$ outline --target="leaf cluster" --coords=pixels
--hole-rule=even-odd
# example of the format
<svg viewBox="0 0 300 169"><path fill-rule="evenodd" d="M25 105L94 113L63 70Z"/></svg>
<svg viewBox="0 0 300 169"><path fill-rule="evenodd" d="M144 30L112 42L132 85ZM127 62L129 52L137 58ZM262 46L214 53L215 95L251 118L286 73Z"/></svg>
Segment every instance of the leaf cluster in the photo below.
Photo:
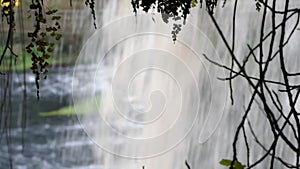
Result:
<svg viewBox="0 0 300 169"><path fill-rule="evenodd" d="M85 0L85 5L90 8L92 17L93 17L94 25L95 29L97 29L96 20L95 4L95 0Z"/></svg>
<svg viewBox="0 0 300 169"><path fill-rule="evenodd" d="M39 99L39 86L40 76L43 75L46 79L48 71L47 67L49 66L48 60L54 52L55 45L55 41L59 41L63 35L58 32L61 27L59 21L61 18L61 16L56 15L58 9L50 10L44 12L43 4L38 0L35 1L32 1L32 4L30 4L30 11L34 14L35 20L34 29L32 32L28 32L27 37L31 38L31 42L26 46L26 52L31 55L32 64L31 68L32 72L36 75L35 81L37 90L37 96ZM46 21L49 19L51 21ZM31 15L28 16L31 18Z"/></svg>
<svg viewBox="0 0 300 169"><path fill-rule="evenodd" d="M133 9L134 13L137 13L138 9L142 9L146 13L155 11L162 14L162 18L165 23L167 23L170 21L170 17L173 22L173 29L171 33L172 35L173 41L175 42L179 33L181 29L182 24L177 22L182 20L184 24L192 8L197 6L198 2L199 3L201 8L204 2L208 11L213 12L214 9L217 4L217 0L205 0L203 3L203 0L132 0L131 2Z"/></svg>

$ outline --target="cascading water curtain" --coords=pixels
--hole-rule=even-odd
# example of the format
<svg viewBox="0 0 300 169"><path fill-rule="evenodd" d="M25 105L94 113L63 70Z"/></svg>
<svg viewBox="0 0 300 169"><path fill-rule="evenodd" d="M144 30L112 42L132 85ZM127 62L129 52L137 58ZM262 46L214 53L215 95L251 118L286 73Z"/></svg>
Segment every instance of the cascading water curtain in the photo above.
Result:
<svg viewBox="0 0 300 169"><path fill-rule="evenodd" d="M95 149L95 158L104 163L104 168L139 168L143 166L151 168L181 168L186 167L183 161L187 160L193 168L220 168L224 165L232 168L237 167L243 168L255 166L265 168L291 167L298 168L297 148L292 144L297 143L297 116L296 111L298 104L292 100L298 98L297 92L293 93L297 87L298 65L296 54L300 50L293 44L298 44L299 2L271 2L267 1L249 2L240 1L226 2L225 6L214 6L214 1L205 1L205 7L199 10L192 11L184 26L172 12L167 10L168 5L161 4L159 12L167 11L174 15L161 15L156 13L156 4L137 1L132 1L134 7L140 7L150 14L132 16L132 8L122 1L110 1L102 19L104 26L89 39L80 54L74 74L74 100L79 101L84 98L95 98L94 103L84 116L79 116L82 126L99 149ZM290 121L289 101L296 120ZM297 73L288 74L284 71L280 73L282 67ZM89 90L79 91L82 85L90 86ZM80 65L90 69L85 72L80 71ZM289 140L295 135L294 143ZM292 151L296 156L288 155ZM293 85L288 84L290 79ZM176 134L171 132L174 128ZM175 43L169 43L175 39ZM284 128L288 124L290 128Z"/></svg>
<svg viewBox="0 0 300 169"><path fill-rule="evenodd" d="M87 134L95 145L94 154L96 160L106 168L149 168L186 168L185 160L196 162L197 158L188 158L193 149L197 148L201 151L199 145L206 143L214 132L221 119L224 107L226 103L227 91L226 84L213 77L225 75L221 68L215 67L203 57L204 53L221 62L219 55L211 39L201 30L197 28L198 20L198 10L194 10L185 23L169 15L163 15L154 12L149 14L134 14L130 3L126 1L118 1L114 0L106 4L102 17L96 15L96 19L102 18L102 27L96 31L87 41L80 53L75 67L73 79L73 98L80 123ZM91 101L90 106L83 110L77 103L87 99ZM180 29L174 42L173 26ZM219 165L213 163L211 159L207 162L210 166ZM170 23L164 23L169 17Z"/></svg>
<svg viewBox="0 0 300 169"><path fill-rule="evenodd" d="M11 139L11 129L17 127L21 127L23 133L17 138L20 138L21 142L17 142L24 148L24 139L24 130L26 126L26 88L25 61L25 57L24 55L25 47L23 17L23 3L18 0L14 1L1 1L1 9L2 16L1 31L0 54L1 58L0 67L0 80L1 78L0 91L1 96L0 99L0 142L3 146L1 149L3 153L0 158L1 158L1 166L8 168L13 168L13 157L11 148L16 140ZM23 80L23 84L22 93L23 101L16 105L12 102L14 90L14 79L18 78ZM14 73L17 61L19 65L23 65L23 74L16 77ZM14 48L15 40L16 40L21 49L17 48L21 51L15 52ZM16 123L19 115L21 119L20 123ZM18 114L18 107L21 107L21 114ZM3 151L4 148L8 151Z"/></svg>

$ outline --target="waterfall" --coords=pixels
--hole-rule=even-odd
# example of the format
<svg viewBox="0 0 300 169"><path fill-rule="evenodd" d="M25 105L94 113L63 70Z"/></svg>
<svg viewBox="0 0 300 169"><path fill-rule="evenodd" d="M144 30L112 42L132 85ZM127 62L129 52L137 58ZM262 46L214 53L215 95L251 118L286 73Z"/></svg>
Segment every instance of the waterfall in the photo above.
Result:
<svg viewBox="0 0 300 169"><path fill-rule="evenodd" d="M87 99L91 99L91 105L83 110L75 104L75 109L78 114L78 118L83 128L94 144L94 156L96 161L108 169L141 169L143 165L147 169L161 168L166 169L181 169L186 167L184 163L186 159L193 168L222 168L218 163L222 158L232 158L232 143L236 128L240 121L244 110L243 106L249 102L251 91L246 82L240 78L234 81L234 92L235 104L231 107L229 97L229 89L226 82L216 79L229 75L224 70L212 64L204 58L203 54L220 63L228 64L230 56L210 19L205 9L194 9L179 33L175 44L172 40L172 27L181 21L163 22L161 14L153 13L134 15L129 1L112 0L98 6L96 10L102 10L101 15L97 15L97 23L101 29L95 30L81 50L74 70L73 81L73 97L74 103ZM252 45L257 44L260 24L257 20L262 14L255 10L255 2L240 2L237 14L236 47L236 55L239 59L243 59L248 50L247 44ZM215 13L225 36L230 39L231 35L231 20L233 4L229 1L222 10L219 6ZM255 113L249 117L254 122L253 127L264 144L269 145L268 140L272 138L272 133L268 133L263 130L270 127L263 121L264 114ZM299 51L299 30L285 50L291 70L297 72L299 60L296 55ZM257 149L250 157L252 162L265 152L251 139L249 145ZM279 142L278 154L284 154L288 161L293 161L295 157L289 155L283 142ZM272 79L281 79L275 66L271 73L266 76ZM240 143L240 155L247 154ZM256 75L258 70L254 68L251 74ZM267 164L262 163L260 167L265 168ZM299 2L294 2L294 6L299 6ZM252 108L259 111L259 106Z"/></svg>

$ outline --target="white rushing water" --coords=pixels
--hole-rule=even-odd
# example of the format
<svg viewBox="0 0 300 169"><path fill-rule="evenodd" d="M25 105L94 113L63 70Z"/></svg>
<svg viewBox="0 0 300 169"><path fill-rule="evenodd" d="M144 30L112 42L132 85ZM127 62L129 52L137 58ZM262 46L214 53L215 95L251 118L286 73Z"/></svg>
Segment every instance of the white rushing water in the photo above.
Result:
<svg viewBox="0 0 300 169"><path fill-rule="evenodd" d="M234 80L235 105L230 107L228 87L226 83L216 79L228 75L222 70L208 62L203 56L203 53L213 60L223 63L229 63L229 57L224 45L205 10L206 9L193 10L177 39L176 43L173 43L171 33L173 24L171 20L167 25L162 20L160 14L140 14L134 16L131 5L128 1L118 0L113 0L99 5L98 10L104 9L102 16L97 16L98 24L103 27L97 30L87 41L80 54L75 69L73 79L73 98L75 103L85 99L93 98L89 107L84 109L85 113L78 116L82 126L95 145L94 152L95 159L106 169L141 169L143 165L148 169L179 169L186 168L184 163L186 159L193 168L222 168L218 163L222 158L232 158L232 143L235 131L244 110L243 105L248 104L250 89L243 79ZM260 24L257 20L262 16L255 9L255 3L240 2L237 14L236 45L235 54L242 60L248 52L247 44L253 45L257 43ZM224 9L218 8L215 15L218 19L226 37L231 37L232 2L228 2ZM269 126L262 120L264 115L258 113L250 116L254 127L258 132L257 136L267 145L273 134L263 131ZM292 45L285 49L286 55L290 57L290 70L296 72L300 60L293 56L299 51L299 30L291 41ZM263 152L251 138L248 145L257 149L250 155L251 161L256 160ZM289 154L284 145L279 143L278 154L287 157L288 161L295 160L284 154ZM266 76L274 79L281 79L274 67L274 71ZM83 109L75 104L75 108L78 113L82 113ZM246 151L240 150L240 155L245 155ZM254 69L250 73L254 75L258 72ZM242 157L239 161L246 162ZM256 106L252 109L259 111ZM295 6L300 4L295 2ZM259 167L264 167L264 163Z"/></svg>

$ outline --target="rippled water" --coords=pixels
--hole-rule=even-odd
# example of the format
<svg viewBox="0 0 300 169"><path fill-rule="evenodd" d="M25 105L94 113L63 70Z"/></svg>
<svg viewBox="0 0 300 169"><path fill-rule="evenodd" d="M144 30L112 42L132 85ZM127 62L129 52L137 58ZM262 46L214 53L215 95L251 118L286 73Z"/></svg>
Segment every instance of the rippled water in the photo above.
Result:
<svg viewBox="0 0 300 169"><path fill-rule="evenodd" d="M101 168L94 160L92 150L94 146L91 141L86 135L79 123L76 116L64 116L42 117L38 114L41 112L46 112L56 110L64 106L72 104L71 90L73 67L65 67L58 71L52 70L46 81L41 82L41 99L38 101L36 97L36 93L34 77L29 71L27 75L28 95L27 101L28 105L27 126L24 135L24 152L22 152L22 144L21 139L22 133L22 129L18 127L13 127L10 132L11 138L10 146L11 150L11 155L13 162L13 167L17 169L63 169L67 168L80 169L89 169ZM13 92L13 108L15 112L19 112L15 114L17 117L13 118L18 120L15 124L20 124L20 110L22 101L22 96L20 92L22 89L22 81L17 77L22 77L21 74L14 74L14 85L16 86ZM0 146L0 169L9 168L8 152L5 139L3 137L0 143L4 146Z"/></svg>

